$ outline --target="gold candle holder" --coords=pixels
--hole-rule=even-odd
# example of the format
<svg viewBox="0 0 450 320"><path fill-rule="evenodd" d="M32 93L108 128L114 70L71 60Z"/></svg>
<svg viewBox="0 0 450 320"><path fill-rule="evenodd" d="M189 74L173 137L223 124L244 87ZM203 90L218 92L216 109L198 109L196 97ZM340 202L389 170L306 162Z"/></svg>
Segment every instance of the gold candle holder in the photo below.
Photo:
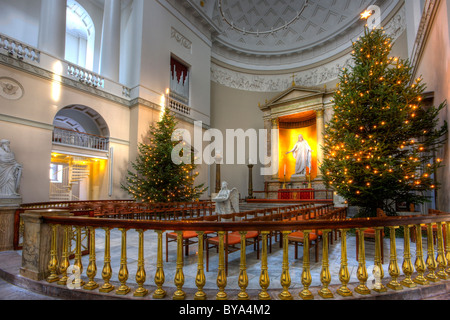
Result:
<svg viewBox="0 0 450 320"><path fill-rule="evenodd" d="M441 279L445 280L449 279L449 275L446 273L447 261L444 250L444 244L442 228L443 227L442 222L438 222L437 225L438 250L438 254L436 260L438 265L438 269L437 276Z"/></svg>
<svg viewBox="0 0 450 320"><path fill-rule="evenodd" d="M437 268L437 263L435 257L434 249L433 236L433 227L431 223L427 225L427 257L426 261L428 273L426 276L426 279L432 282L438 282L439 280L435 272Z"/></svg>
<svg viewBox="0 0 450 320"><path fill-rule="evenodd" d="M219 255L218 274L216 282L219 289L219 291L216 296L217 301L218 300L225 300L227 299L227 295L225 291L225 290L227 283L227 277L225 267L225 260L224 243L225 233L224 231L220 231L219 233L218 231L219 241Z"/></svg>
<svg viewBox="0 0 450 320"><path fill-rule="evenodd" d="M153 296L154 299L163 299L166 295L166 291L162 289L162 287L165 281L165 276L163 266L163 231L161 230L156 230L157 236L157 262L156 271L154 279L157 288L154 293Z"/></svg>
<svg viewBox="0 0 450 320"><path fill-rule="evenodd" d="M447 222L445 223L446 227L446 252L447 266L446 270L447 274L450 274L450 222Z"/></svg>
<svg viewBox="0 0 450 320"><path fill-rule="evenodd" d="M417 276L415 277L413 281L418 284L422 285L426 285L430 283L429 282L424 276L424 275L426 268L423 252L422 232L420 223L419 224L415 226L416 238L416 253L415 268L417 272Z"/></svg>
<svg viewBox="0 0 450 320"><path fill-rule="evenodd" d="M60 272L62 276L60 279L57 283L59 285L67 285L68 278L67 273L67 271L70 265L69 254L69 237L71 226L65 226L64 229L63 247L62 254L62 260L60 266Z"/></svg>
<svg viewBox="0 0 450 320"><path fill-rule="evenodd" d="M59 280L59 276L57 274L58 265L57 252L57 225L51 225L52 232L51 241L50 260L48 266L50 273L46 280L50 283L56 282Z"/></svg>
<svg viewBox="0 0 450 320"><path fill-rule="evenodd" d="M387 287L393 290L402 290L403 288L397 280L400 274L400 271L397 260L396 243L395 230L399 228L396 226L391 226L390 228L389 226L390 232L390 256L389 273L391 277L391 281L387 284Z"/></svg>
<svg viewBox="0 0 450 320"><path fill-rule="evenodd" d="M416 285L411 278L413 271L413 266L411 261L410 244L410 227L412 226L407 225L409 226L404 226L404 258L402 266L403 274L404 272L405 277L400 283L404 286L410 288L416 287Z"/></svg>
<svg viewBox="0 0 450 320"><path fill-rule="evenodd" d="M262 233L261 231L262 239L261 262L261 266L260 285L261 289L262 289L258 296L260 300L269 300L271 299L269 294L268 294L267 290L270 284L270 280L268 272L267 253L268 255L267 237L269 233L268 231L263 231Z"/></svg>
<svg viewBox="0 0 450 320"><path fill-rule="evenodd" d="M283 286L283 291L279 294L279 298L282 300L293 300L293 297L289 291L289 288L291 284L291 277L289 271L288 247L288 235L292 232L288 231L282 231L283 250L283 254L282 273L280 281L282 288Z"/></svg>
<svg viewBox="0 0 450 320"><path fill-rule="evenodd" d="M384 272L382 264L381 249L381 243L383 240L381 237L384 227L376 227L375 230L375 249L374 266L378 267L374 269L374 274L376 269L378 270L379 274L378 273L379 278L374 280L376 281L373 291L380 292L378 293L386 292L387 288L381 282L384 277Z"/></svg>
<svg viewBox="0 0 450 320"><path fill-rule="evenodd" d="M127 281L129 276L127 265L127 253L126 255L127 247L126 249L127 243L127 229L123 228L118 229L122 232L121 243L121 256L120 267L118 277L119 282L121 283L120 287L116 290L116 294L119 295L124 295L128 294L131 290L126 284Z"/></svg>
<svg viewBox="0 0 450 320"><path fill-rule="evenodd" d="M391 276L391 280L386 286L391 289L394 290L402 290L403 286L397 280L400 275L400 268L398 267L397 258L397 245L395 241L395 229L398 229L398 227L389 227L390 232L390 239L391 243L390 248L389 275Z"/></svg>
<svg viewBox="0 0 450 320"><path fill-rule="evenodd" d="M347 234L348 230L346 229L342 229L341 232L341 265L339 273L339 280L340 280L342 284L340 288L337 291L338 294L344 297L348 297L354 295L351 291L347 286L350 280L350 275L348 270L347 249Z"/></svg>
<svg viewBox="0 0 450 320"><path fill-rule="evenodd" d="M198 262L197 273L195 282L198 289L194 297L195 300L206 300L207 297L205 292L203 291L203 287L204 287L206 283L206 279L204 271L204 266L203 255L204 247L203 249L204 236L204 232L197 232L198 238Z"/></svg>
<svg viewBox="0 0 450 320"><path fill-rule="evenodd" d="M138 285L138 287L135 291L133 295L136 297L144 297L148 294L148 290L143 287L144 283L145 283L146 277L144 258L144 231L142 230L137 230L139 237L138 260L138 266L135 278Z"/></svg>
<svg viewBox="0 0 450 320"><path fill-rule="evenodd" d="M87 284L83 287L83 289L88 290L93 290L98 288L99 286L94 280L95 277L97 273L96 259L95 250L95 228L93 227L89 227L89 263L86 271L86 275L87 275L89 280Z"/></svg>
<svg viewBox="0 0 450 320"><path fill-rule="evenodd" d="M238 281L238 284L241 290L238 295L238 300L249 300L249 296L245 289L249 286L248 285L249 281L247 273L246 264L246 238L247 232L245 231L240 231L241 242L240 255L240 269Z"/></svg>
<svg viewBox="0 0 450 320"><path fill-rule="evenodd" d="M302 283L304 287L302 291L298 295L304 300L311 300L315 298L309 289L309 288L312 282L312 279L310 269L310 264L309 249L310 245L309 238L309 234L312 232L309 230L304 230L303 233L304 233L303 252L303 264L302 279Z"/></svg>
<svg viewBox="0 0 450 320"><path fill-rule="evenodd" d="M331 281L331 275L329 269L328 253L329 239L329 234L332 230L323 230L323 237L322 235L323 241L323 248L322 260L321 281L323 285L323 286L319 291L318 293L322 298L327 299L333 298L334 296L330 289L328 287Z"/></svg>
<svg viewBox="0 0 450 320"><path fill-rule="evenodd" d="M114 290L114 286L110 284L110 280L112 276L111 260L110 249L110 230L108 227L104 228L105 232L105 244L104 261L104 265L102 271L102 278L104 282L103 286L98 290L103 293L108 293Z"/></svg>
<svg viewBox="0 0 450 320"><path fill-rule="evenodd" d="M356 292L362 295L365 295L370 294L370 291L366 284L368 277L368 275L365 262L365 257L364 234L364 230L366 229L358 229L359 245L359 255L358 262L357 277L360 282L360 283L355 289Z"/></svg>
<svg viewBox="0 0 450 320"><path fill-rule="evenodd" d="M81 275L83 272L82 258L81 245L82 240L81 235L82 231L80 226L76 227L76 243L75 256L74 267L76 267L79 271L79 277L75 277L73 284L74 288L80 288L86 283L81 279Z"/></svg>
<svg viewBox="0 0 450 320"><path fill-rule="evenodd" d="M177 257L176 270L174 282L177 289L174 294L173 297L174 300L184 300L186 296L185 292L182 290L183 284L184 286L185 279L183 271L183 232L181 231L176 231L177 235Z"/></svg>

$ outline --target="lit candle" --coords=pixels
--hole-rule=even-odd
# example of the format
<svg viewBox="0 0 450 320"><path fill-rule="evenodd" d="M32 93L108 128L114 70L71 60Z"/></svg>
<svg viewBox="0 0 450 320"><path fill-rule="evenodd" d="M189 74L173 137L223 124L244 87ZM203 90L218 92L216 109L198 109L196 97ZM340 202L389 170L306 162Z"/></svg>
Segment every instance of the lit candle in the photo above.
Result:
<svg viewBox="0 0 450 320"><path fill-rule="evenodd" d="M286 164L284 164L284 174L286 177Z"/></svg>

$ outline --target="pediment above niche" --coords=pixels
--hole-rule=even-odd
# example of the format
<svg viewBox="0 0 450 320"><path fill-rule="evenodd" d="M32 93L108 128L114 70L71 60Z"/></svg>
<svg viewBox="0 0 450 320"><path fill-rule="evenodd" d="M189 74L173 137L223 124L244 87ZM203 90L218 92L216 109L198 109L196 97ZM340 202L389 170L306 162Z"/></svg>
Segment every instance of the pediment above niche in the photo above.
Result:
<svg viewBox="0 0 450 320"><path fill-rule="evenodd" d="M326 94L326 89L315 89L293 86L275 97L259 108L267 115L270 114L279 116L292 114L292 113L315 109L318 107L323 106L324 98Z"/></svg>

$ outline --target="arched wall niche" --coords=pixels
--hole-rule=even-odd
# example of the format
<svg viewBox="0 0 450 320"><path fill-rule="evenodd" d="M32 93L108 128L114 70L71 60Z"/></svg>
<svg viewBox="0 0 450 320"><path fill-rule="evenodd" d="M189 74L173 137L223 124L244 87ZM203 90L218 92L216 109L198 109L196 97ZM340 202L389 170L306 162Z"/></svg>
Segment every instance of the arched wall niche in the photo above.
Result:
<svg viewBox="0 0 450 320"><path fill-rule="evenodd" d="M91 108L87 106L79 105L70 105L61 109L56 115L54 119L53 125L56 127L60 127L76 131L105 137L110 137L110 131L108 126L105 120L98 112Z"/></svg>

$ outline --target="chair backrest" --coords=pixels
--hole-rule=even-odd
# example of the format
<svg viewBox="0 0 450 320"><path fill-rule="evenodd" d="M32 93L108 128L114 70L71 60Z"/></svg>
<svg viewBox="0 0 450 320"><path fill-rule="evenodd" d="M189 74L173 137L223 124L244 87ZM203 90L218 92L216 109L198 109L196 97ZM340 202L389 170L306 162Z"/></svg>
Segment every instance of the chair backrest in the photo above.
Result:
<svg viewBox="0 0 450 320"><path fill-rule="evenodd" d="M379 208L377 210L377 217L387 217L387 216L383 210Z"/></svg>

